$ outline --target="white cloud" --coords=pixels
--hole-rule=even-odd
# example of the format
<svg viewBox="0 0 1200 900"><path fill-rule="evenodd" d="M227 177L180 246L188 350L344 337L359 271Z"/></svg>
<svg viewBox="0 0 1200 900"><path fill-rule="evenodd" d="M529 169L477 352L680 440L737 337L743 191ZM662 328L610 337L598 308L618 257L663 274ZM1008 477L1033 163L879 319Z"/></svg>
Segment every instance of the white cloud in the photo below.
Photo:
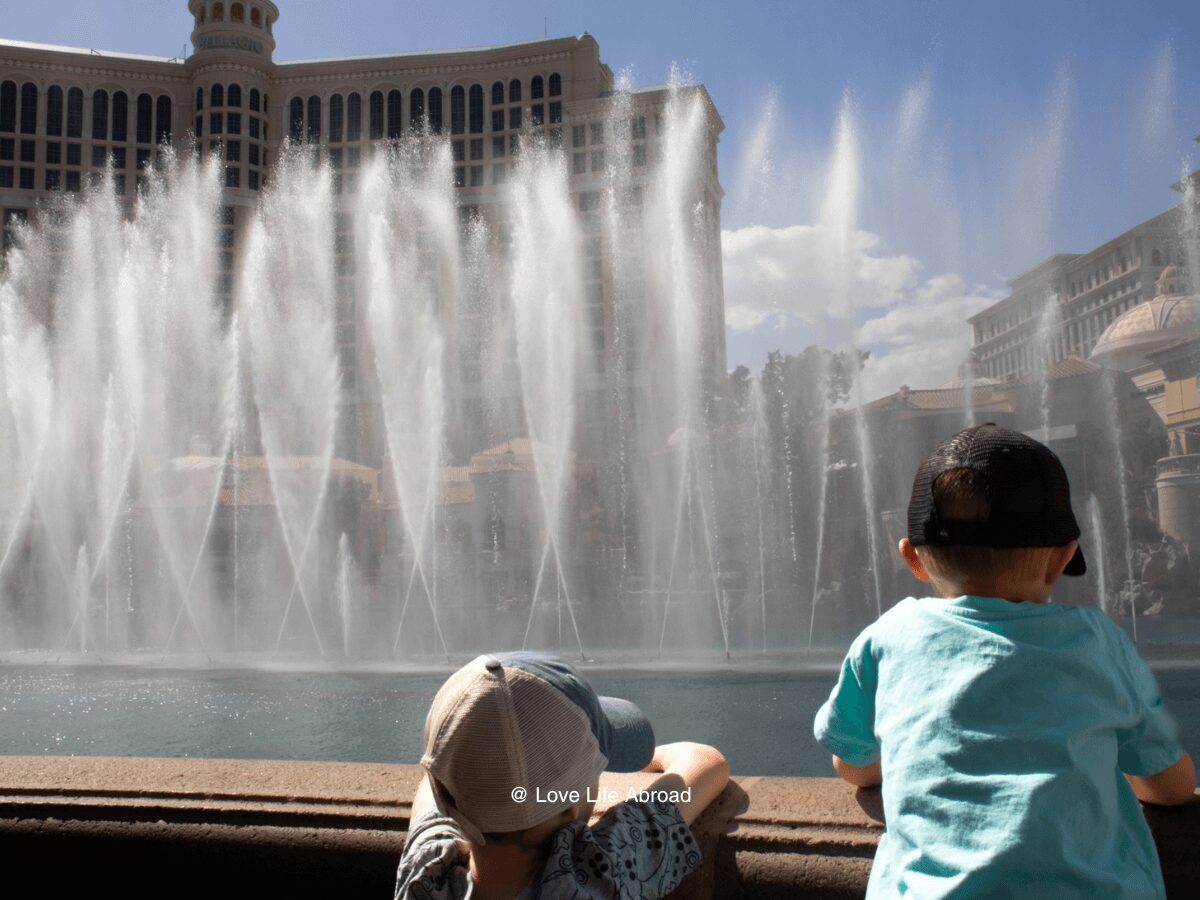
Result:
<svg viewBox="0 0 1200 900"><path fill-rule="evenodd" d="M970 343L966 319L998 300L1001 294L980 288L969 289L958 274L948 273L928 279L902 303L895 306L881 316L865 321L860 330L860 344L872 352L863 372L864 397L870 399L890 393L903 384L916 388L935 387L957 377L959 368L966 360Z"/></svg>
<svg viewBox="0 0 1200 900"><path fill-rule="evenodd" d="M847 319L857 310L887 307L902 299L917 283L920 265L915 259L904 255L886 256L871 253L879 247L879 237L864 231L856 232L849 248L840 248L837 231L817 225L795 225L779 228L756 226L722 232L725 281L726 323L736 331L749 331L778 316L813 324L829 319ZM843 266L833 263L844 258Z"/></svg>
<svg viewBox="0 0 1200 900"><path fill-rule="evenodd" d="M892 392L903 383L915 388L936 386L955 378L967 355L970 342L966 319L1003 296L984 287L969 287L959 274L947 273L923 279L921 262L909 255L885 255L878 237L867 232L857 232L848 253L839 252L833 232L819 226L797 225L780 228L756 226L723 233L723 257L725 278L726 324L733 332L764 336L763 357L779 325L801 325L805 332L846 333L858 319L857 344L871 352L863 374L863 397L868 400ZM841 257L848 261L841 268L830 262ZM761 360L746 360L753 367L761 366ZM832 323L835 328L811 328ZM794 352L801 346L783 348ZM838 269L848 274L839 278Z"/></svg>

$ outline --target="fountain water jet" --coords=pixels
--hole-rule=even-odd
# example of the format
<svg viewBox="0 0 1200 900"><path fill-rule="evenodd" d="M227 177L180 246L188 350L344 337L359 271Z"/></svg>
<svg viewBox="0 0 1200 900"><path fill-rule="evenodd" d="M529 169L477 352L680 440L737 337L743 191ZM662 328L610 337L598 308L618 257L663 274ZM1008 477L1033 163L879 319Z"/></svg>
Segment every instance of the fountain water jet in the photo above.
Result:
<svg viewBox="0 0 1200 900"><path fill-rule="evenodd" d="M262 443L283 540L292 570L292 581L279 622L275 646L280 649L295 599L299 598L319 654L325 651L314 603L318 593L316 540L318 520L330 479L339 406L339 376L334 336L334 300L338 295L332 226L335 214L330 173L324 167L310 165L297 150L280 164L282 178L291 181L293 190L268 192L249 227L238 293L246 321L253 362L253 385Z"/></svg>
<svg viewBox="0 0 1200 900"><path fill-rule="evenodd" d="M450 185L430 175L450 167L448 148L421 143L377 160L365 171L355 206L355 236L365 248L364 283L390 463L411 563L392 652L399 646L414 583L420 582L432 615L434 629L443 653L449 654L438 616L436 589L436 559L426 559L436 551L434 520L445 435L444 342L437 313L438 298L456 294L457 273L444 271L457 265L461 257ZM423 265L420 236L435 249L438 266Z"/></svg>
<svg viewBox="0 0 1200 900"><path fill-rule="evenodd" d="M582 346L583 310L580 232L566 189L567 175L564 158L544 147L532 146L524 153L515 173L511 298L521 389L545 530L522 647L528 644L548 562L553 558L559 607L565 602L581 658L584 651L567 581L561 529L564 496L568 488L574 435L576 374Z"/></svg>

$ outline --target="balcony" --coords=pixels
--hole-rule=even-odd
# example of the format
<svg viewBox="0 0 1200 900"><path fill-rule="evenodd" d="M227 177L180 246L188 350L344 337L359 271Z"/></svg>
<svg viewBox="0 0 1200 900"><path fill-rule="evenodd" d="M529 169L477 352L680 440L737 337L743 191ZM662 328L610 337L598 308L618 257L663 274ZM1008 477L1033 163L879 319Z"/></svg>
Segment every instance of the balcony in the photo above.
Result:
<svg viewBox="0 0 1200 900"><path fill-rule="evenodd" d="M1188 454L1164 457L1157 461L1157 477L1160 479L1174 476L1195 475L1200 475L1200 454Z"/></svg>

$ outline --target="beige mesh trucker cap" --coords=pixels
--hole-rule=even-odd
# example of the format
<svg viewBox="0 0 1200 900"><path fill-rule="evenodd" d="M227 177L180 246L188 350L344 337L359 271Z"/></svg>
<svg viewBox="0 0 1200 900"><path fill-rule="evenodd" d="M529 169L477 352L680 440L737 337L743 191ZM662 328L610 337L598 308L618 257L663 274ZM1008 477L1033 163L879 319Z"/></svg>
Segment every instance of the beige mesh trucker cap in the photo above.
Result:
<svg viewBox="0 0 1200 900"><path fill-rule="evenodd" d="M484 833L517 831L537 825L579 802L566 798L571 791L585 792L603 770L638 771L650 763L656 742L649 721L634 704L615 698L599 697L572 667L555 658L529 653L482 655L453 674L436 694L425 723L422 767L427 771L438 809L455 820L471 843L485 844Z"/></svg>

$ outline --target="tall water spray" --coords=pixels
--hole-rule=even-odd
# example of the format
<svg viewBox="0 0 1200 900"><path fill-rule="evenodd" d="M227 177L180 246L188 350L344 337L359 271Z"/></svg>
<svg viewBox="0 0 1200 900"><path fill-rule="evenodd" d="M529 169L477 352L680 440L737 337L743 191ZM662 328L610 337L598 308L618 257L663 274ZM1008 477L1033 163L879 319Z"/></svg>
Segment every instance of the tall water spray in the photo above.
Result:
<svg viewBox="0 0 1200 900"><path fill-rule="evenodd" d="M653 285L651 296L663 298L656 325L667 332L663 397L675 428L669 443L674 487L669 508L673 510L672 535L665 576L666 584L659 652L665 648L676 578L707 570L722 646L727 656L730 650L727 610L722 592L715 535L707 412L708 387L703 381L701 359L706 323L702 321L700 299L710 267L712 210L696 189L702 164L700 136L707 124L700 96L677 88L664 116L663 163L657 183L653 187L647 229L665 244L658 259L646 259L647 275ZM681 572L682 555L704 554Z"/></svg>
<svg viewBox="0 0 1200 900"><path fill-rule="evenodd" d="M576 376L582 344L583 290L578 222L566 192L567 172L563 157L537 145L526 152L518 166L513 186L512 306L524 409L536 473L545 534L541 544L523 646L528 642L548 572L554 580L555 612L567 611L578 652L584 652L571 594L562 517L575 449Z"/></svg>
<svg viewBox="0 0 1200 900"><path fill-rule="evenodd" d="M299 635L294 631L290 639L324 652L318 556L318 522L328 485L335 444L340 389L334 326L338 287L332 225L336 213L330 172L322 166L310 166L298 154L279 163L290 190L268 192L247 233L238 296L244 307L251 351L254 394L262 445L290 570L285 576L274 648L281 649L294 612L302 622Z"/></svg>
<svg viewBox="0 0 1200 900"><path fill-rule="evenodd" d="M393 480L403 523L407 561L403 599L392 650L399 646L414 588L418 588L431 613L434 632L443 654L448 652L437 610L435 516L445 440L445 369L443 327L438 314L439 298L457 295L461 255L451 185L430 175L451 165L446 145L420 142L376 160L364 173L355 209L355 237L364 250L363 280L387 441L389 474Z"/></svg>
<svg viewBox="0 0 1200 900"><path fill-rule="evenodd" d="M854 289L857 240L857 215L860 174L859 153L850 97L846 94L838 116L833 157L827 177L825 198L819 219L831 245L828 257L831 261L836 302L847 312L851 330L850 355L856 359L860 351L858 313ZM873 585L876 614L882 614L882 591L877 530L877 508L873 473L874 463L871 436L865 410L866 398L861 370L854 363L854 430L861 482L861 494L869 566Z"/></svg>

